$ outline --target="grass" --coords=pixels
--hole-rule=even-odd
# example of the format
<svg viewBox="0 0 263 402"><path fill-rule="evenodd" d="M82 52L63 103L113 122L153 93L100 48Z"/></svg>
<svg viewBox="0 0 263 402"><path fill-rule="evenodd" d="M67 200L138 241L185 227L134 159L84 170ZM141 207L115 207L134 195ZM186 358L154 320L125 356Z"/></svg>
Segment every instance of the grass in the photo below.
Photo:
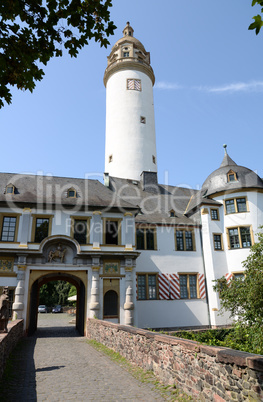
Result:
<svg viewBox="0 0 263 402"><path fill-rule="evenodd" d="M111 360L120 365L124 368L139 381L143 383L147 383L153 386L157 390L158 390L164 399L171 401L187 401L192 400L192 398L180 390L172 386L163 384L159 381L157 379L152 371L146 371L130 362L125 358L118 353L108 348L102 344L94 340L87 340L87 343L92 346L97 350L108 356Z"/></svg>

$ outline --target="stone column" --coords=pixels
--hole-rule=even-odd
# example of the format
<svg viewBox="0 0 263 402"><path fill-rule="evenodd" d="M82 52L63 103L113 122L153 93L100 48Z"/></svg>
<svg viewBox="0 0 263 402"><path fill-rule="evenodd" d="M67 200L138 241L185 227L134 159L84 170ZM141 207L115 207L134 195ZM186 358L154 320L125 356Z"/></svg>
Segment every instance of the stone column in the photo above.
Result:
<svg viewBox="0 0 263 402"><path fill-rule="evenodd" d="M133 297L133 267L131 266L126 266L125 269L125 290L126 288L125 295L125 301L124 305L125 315L125 325L133 325L133 312L134 308ZM129 261L130 263L130 258Z"/></svg>
<svg viewBox="0 0 263 402"><path fill-rule="evenodd" d="M31 209L29 208L24 208L22 213L21 222L21 234L19 247L22 248L28 248L27 242L28 243L29 230L31 214Z"/></svg>
<svg viewBox="0 0 263 402"><path fill-rule="evenodd" d="M94 211L93 214L92 224L93 242L93 249L98 250L100 250L100 245L102 242L102 231L103 231L101 215L101 211Z"/></svg>
<svg viewBox="0 0 263 402"><path fill-rule="evenodd" d="M91 314L91 318L97 317L98 318L100 308L99 297L99 276L100 266L93 266L92 269L92 278L91 295L90 308Z"/></svg>
<svg viewBox="0 0 263 402"><path fill-rule="evenodd" d="M17 281L17 285L15 291L15 297L13 305L13 314L12 318L13 320L18 319L22 319L23 317L24 303L24 296L25 288L24 290L25 275L26 265L18 265Z"/></svg>
<svg viewBox="0 0 263 402"><path fill-rule="evenodd" d="M135 243L135 228L134 217L132 213L126 212L124 215L124 232L125 250L127 251L131 251L133 250L133 246Z"/></svg>

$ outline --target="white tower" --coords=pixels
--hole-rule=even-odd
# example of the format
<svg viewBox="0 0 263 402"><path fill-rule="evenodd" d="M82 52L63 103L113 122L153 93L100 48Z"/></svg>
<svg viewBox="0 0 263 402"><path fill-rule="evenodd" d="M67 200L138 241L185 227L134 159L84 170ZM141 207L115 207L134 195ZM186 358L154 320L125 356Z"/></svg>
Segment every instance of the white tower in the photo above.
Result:
<svg viewBox="0 0 263 402"><path fill-rule="evenodd" d="M133 29L128 22L123 31L124 36L115 43L108 58L108 64L104 76L104 84L106 88L106 138L105 161L105 170L110 176L135 180L140 180L140 176L143 171L157 172L156 142L155 135L154 107L153 98L153 87L155 80L154 72L150 65L150 54L145 49L140 41L133 37Z"/></svg>

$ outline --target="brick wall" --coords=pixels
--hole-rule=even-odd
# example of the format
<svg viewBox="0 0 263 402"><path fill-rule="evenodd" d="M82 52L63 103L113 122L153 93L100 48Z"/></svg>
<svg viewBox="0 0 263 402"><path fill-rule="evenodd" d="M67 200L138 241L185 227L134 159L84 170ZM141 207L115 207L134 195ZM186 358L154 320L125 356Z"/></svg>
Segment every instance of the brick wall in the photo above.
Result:
<svg viewBox="0 0 263 402"><path fill-rule="evenodd" d="M6 362L10 354L15 347L20 338L23 336L23 320L16 320L8 324L8 333L0 333L0 377L1 379L5 366Z"/></svg>
<svg viewBox="0 0 263 402"><path fill-rule="evenodd" d="M253 400L258 401L263 400L263 356L238 351L227 348L215 347L202 345L197 342L187 340L132 327L120 325L94 319L87 319L87 337L97 341L119 353L130 361L147 370L152 370L163 383L174 385L200 400L209 401L240 401Z"/></svg>

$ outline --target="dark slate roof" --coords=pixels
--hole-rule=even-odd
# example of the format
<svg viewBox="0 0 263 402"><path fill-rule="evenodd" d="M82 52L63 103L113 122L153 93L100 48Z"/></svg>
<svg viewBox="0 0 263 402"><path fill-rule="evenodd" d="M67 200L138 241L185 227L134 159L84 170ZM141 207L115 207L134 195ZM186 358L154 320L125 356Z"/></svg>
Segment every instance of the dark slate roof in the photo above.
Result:
<svg viewBox="0 0 263 402"><path fill-rule="evenodd" d="M127 201L123 200L116 194L97 180L71 178L48 176L22 174L0 173L0 203L8 203L12 202L18 205L42 204L51 205L60 204L66 207L73 207L77 205L81 207L88 206L93 208L100 207L120 208L130 210L136 209L135 205ZM15 194L5 194L6 187L9 183L15 186ZM75 189L77 193L77 198L68 198L67 194L69 189Z"/></svg>
<svg viewBox="0 0 263 402"><path fill-rule="evenodd" d="M223 160L220 166L221 169L221 167L230 166L235 166L233 165L237 166L235 162L230 157L226 152L223 159Z"/></svg>
<svg viewBox="0 0 263 402"><path fill-rule="evenodd" d="M193 225L197 223L195 221L185 216L184 214L191 197L198 191L191 189L167 185L163 185L159 184L155 186L149 186L149 188L143 189L141 181L122 179L114 177L110 177L110 188L118 194L123 199L135 205L139 205L141 209L141 213L136 216L136 223L142 223L176 225ZM175 217L170 217L170 212L172 209L175 213Z"/></svg>
<svg viewBox="0 0 263 402"><path fill-rule="evenodd" d="M221 203L215 200L208 198L205 197L205 191L201 190L201 191L196 192L190 200L186 210L185 213L187 215L191 213L198 207L202 205L213 206L218 206L222 205Z"/></svg>
<svg viewBox="0 0 263 402"><path fill-rule="evenodd" d="M229 156L228 154L225 154L224 158L219 168L212 172L205 181L202 187L202 192L204 196L208 197L220 192L232 192L236 190L249 189L247 188L259 189L257 188L263 189L263 181L256 173L249 169L245 167L237 165ZM227 173L231 170L236 173L237 181L227 182Z"/></svg>

